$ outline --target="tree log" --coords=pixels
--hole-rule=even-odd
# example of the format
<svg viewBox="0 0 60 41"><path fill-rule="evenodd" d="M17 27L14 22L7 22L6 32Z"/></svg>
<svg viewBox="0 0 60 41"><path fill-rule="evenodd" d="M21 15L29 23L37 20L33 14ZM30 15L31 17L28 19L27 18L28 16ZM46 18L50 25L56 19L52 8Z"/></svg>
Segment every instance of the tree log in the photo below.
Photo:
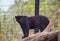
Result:
<svg viewBox="0 0 60 41"><path fill-rule="evenodd" d="M58 34L60 31L60 30L55 30L57 31L46 32L38 33L30 36L26 38L21 40L22 41L47 41L53 38L54 38L54 36Z"/></svg>

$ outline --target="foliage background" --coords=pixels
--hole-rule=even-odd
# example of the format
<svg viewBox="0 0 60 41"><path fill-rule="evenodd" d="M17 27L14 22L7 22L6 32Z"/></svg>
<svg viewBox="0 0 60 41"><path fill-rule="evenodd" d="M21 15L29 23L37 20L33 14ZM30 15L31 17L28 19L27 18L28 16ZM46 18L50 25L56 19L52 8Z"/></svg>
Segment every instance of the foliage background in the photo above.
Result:
<svg viewBox="0 0 60 41"><path fill-rule="evenodd" d="M19 24L16 22L15 17L15 16L19 15L23 15L24 17L24 15L29 16L34 16L35 11L34 13L35 9L35 0L30 0L26 1L22 0L15 0L14 3L15 1L14 5L10 5L10 8L6 11L0 9L0 41L19 41L19 39L23 36L22 31ZM49 19L50 20L54 14L60 7L60 0L40 0L40 4L39 2L40 5L39 10L39 14L42 15L47 16ZM60 16L58 16L57 21L58 21L56 25L54 26L60 28ZM33 33L33 30L29 31ZM0 4L0 6L1 6L1 5ZM9 6L9 5L8 4L8 6ZM30 33L30 35L31 35L31 34Z"/></svg>

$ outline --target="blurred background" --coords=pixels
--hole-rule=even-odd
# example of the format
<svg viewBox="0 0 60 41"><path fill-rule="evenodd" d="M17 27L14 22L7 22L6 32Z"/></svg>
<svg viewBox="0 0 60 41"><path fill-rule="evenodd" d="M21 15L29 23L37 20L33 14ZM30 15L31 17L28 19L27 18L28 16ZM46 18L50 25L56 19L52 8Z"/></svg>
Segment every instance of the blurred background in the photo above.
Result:
<svg viewBox="0 0 60 41"><path fill-rule="evenodd" d="M15 16L19 15L26 16L34 16L35 14L35 0L0 0L0 41L19 41L19 39L23 36L22 31L19 24L16 22L15 17ZM39 5L40 3L39 8L39 15L43 15L48 17L49 19L50 20L55 13L60 7L60 0L40 0L40 1ZM53 26L59 28L60 30L60 16L58 16L57 21L57 23ZM34 33L33 32L32 29L30 32Z"/></svg>

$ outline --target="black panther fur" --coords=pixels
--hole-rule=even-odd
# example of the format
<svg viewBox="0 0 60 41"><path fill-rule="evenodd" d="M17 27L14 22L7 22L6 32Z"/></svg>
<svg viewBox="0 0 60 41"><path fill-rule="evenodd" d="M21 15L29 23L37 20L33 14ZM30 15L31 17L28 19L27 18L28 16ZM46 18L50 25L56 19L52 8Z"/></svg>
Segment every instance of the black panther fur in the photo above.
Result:
<svg viewBox="0 0 60 41"><path fill-rule="evenodd" d="M49 21L47 17L45 16L40 15L38 16L34 16L30 17L24 16L15 16L16 20L21 26L24 36L23 38L28 37L29 33L29 29L34 29L34 33L37 33L39 30L39 28L41 32L46 28L49 23ZM55 38L49 41L54 41L52 40L57 41Z"/></svg>

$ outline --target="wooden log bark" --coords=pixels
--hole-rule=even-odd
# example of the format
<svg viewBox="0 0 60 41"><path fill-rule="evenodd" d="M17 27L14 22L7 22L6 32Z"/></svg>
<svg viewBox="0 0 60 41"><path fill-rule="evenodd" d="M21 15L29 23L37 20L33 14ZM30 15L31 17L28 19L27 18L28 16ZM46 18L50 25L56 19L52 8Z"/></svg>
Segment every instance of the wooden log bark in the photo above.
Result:
<svg viewBox="0 0 60 41"><path fill-rule="evenodd" d="M44 32L35 34L30 36L26 38L21 40L22 41L47 41L51 39L57 34L60 32L60 30L55 30L57 31L48 32Z"/></svg>

